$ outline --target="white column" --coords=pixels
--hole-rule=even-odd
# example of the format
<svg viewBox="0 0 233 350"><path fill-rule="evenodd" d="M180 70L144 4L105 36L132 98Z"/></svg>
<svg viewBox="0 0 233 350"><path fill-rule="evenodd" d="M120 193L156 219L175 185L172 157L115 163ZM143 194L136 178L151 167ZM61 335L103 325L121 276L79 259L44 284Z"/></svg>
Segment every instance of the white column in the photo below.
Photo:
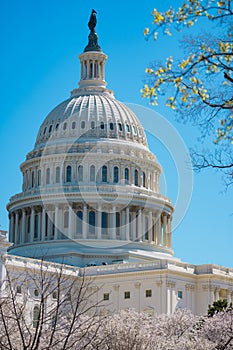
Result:
<svg viewBox="0 0 233 350"><path fill-rule="evenodd" d="M142 187L143 187L143 172L144 171L140 170L139 177L139 186Z"/></svg>
<svg viewBox="0 0 233 350"><path fill-rule="evenodd" d="M147 172L147 180L148 190L151 190L151 172Z"/></svg>
<svg viewBox="0 0 233 350"><path fill-rule="evenodd" d="M16 212L15 216L15 220L14 235L14 243L16 243L17 245L18 239L18 235L19 229L18 225L19 227L19 214L20 213Z"/></svg>
<svg viewBox="0 0 233 350"><path fill-rule="evenodd" d="M142 210L142 231L141 240L144 241L145 241L145 232L146 234L145 225L145 220L146 222L145 218L145 214Z"/></svg>
<svg viewBox="0 0 233 350"><path fill-rule="evenodd" d="M110 214L111 216L111 239L115 240L116 238L116 208L114 205L112 208L112 213Z"/></svg>
<svg viewBox="0 0 233 350"><path fill-rule="evenodd" d="M97 239L101 239L102 227L102 209L100 205L98 206L97 217Z"/></svg>
<svg viewBox="0 0 233 350"><path fill-rule="evenodd" d="M26 213L25 209L22 209L22 225L21 238L20 243L24 243L25 242L26 226Z"/></svg>
<svg viewBox="0 0 233 350"><path fill-rule="evenodd" d="M150 244L152 241L152 230L153 226L152 215L152 211L149 212L148 225L148 238Z"/></svg>
<svg viewBox="0 0 233 350"><path fill-rule="evenodd" d="M168 247L171 248L172 248L172 225L171 227L172 218L170 215L168 218L167 232L168 242Z"/></svg>
<svg viewBox="0 0 233 350"><path fill-rule="evenodd" d="M142 218L141 209L138 210L137 223L137 237L138 241L141 241L142 239Z"/></svg>
<svg viewBox="0 0 233 350"><path fill-rule="evenodd" d="M156 229L157 243L158 245L162 245L162 241L161 228L161 216L160 216L156 218Z"/></svg>
<svg viewBox="0 0 233 350"><path fill-rule="evenodd" d="M70 203L69 206L69 216L68 233L68 238L72 238L74 237L75 229L75 217L72 206L72 203Z"/></svg>
<svg viewBox="0 0 233 350"><path fill-rule="evenodd" d="M8 239L10 243L12 241L14 225L14 217L12 211L9 215L9 232Z"/></svg>
<svg viewBox="0 0 233 350"><path fill-rule="evenodd" d="M171 291L169 285L167 285L167 308L166 312L169 316L170 313L171 307Z"/></svg>
<svg viewBox="0 0 233 350"><path fill-rule="evenodd" d="M123 209L121 212L121 239L123 240L127 239L125 238L126 236L125 228L126 230L125 223L125 212Z"/></svg>
<svg viewBox="0 0 233 350"><path fill-rule="evenodd" d="M43 242L45 240L46 224L46 212L44 207L42 207L42 221L41 234L41 238Z"/></svg>
<svg viewBox="0 0 233 350"><path fill-rule="evenodd" d="M163 216L163 228L164 226L163 237L164 235L163 240L164 246L166 247L168 246L167 237L167 216L165 213Z"/></svg>
<svg viewBox="0 0 233 350"><path fill-rule="evenodd" d="M43 213L39 212L38 213L38 240L41 240L42 235L41 228L41 214Z"/></svg>
<svg viewBox="0 0 233 350"><path fill-rule="evenodd" d="M219 288L216 288L215 299L217 302L219 299Z"/></svg>
<svg viewBox="0 0 233 350"><path fill-rule="evenodd" d="M231 291L229 290L227 290L227 303L230 304L231 302Z"/></svg>
<svg viewBox="0 0 233 350"><path fill-rule="evenodd" d="M58 239L59 231L59 208L57 204L55 207L55 229L54 240L57 240Z"/></svg>
<svg viewBox="0 0 233 350"><path fill-rule="evenodd" d="M90 62L91 61L87 60L87 79L90 79L90 75L89 77L90 73Z"/></svg>
<svg viewBox="0 0 233 350"><path fill-rule="evenodd" d="M30 242L33 242L34 241L34 237L35 223L35 210L32 206L31 211L30 226Z"/></svg>
<svg viewBox="0 0 233 350"><path fill-rule="evenodd" d="M129 231L130 227L129 212L129 207L126 208L125 224L126 236L126 240L129 240L130 238L129 232L130 230Z"/></svg>
<svg viewBox="0 0 233 350"><path fill-rule="evenodd" d="M82 227L83 235L83 239L87 239L87 205L84 205L83 208L83 216Z"/></svg>
<svg viewBox="0 0 233 350"><path fill-rule="evenodd" d="M136 213L134 212L132 213L132 217L131 228L132 232L131 237L132 235L132 241L135 241L137 236L136 237L137 231L137 224Z"/></svg>
<svg viewBox="0 0 233 350"><path fill-rule="evenodd" d="M212 305L215 300L214 293L214 287L210 286L209 291L210 291L209 300L209 304Z"/></svg>

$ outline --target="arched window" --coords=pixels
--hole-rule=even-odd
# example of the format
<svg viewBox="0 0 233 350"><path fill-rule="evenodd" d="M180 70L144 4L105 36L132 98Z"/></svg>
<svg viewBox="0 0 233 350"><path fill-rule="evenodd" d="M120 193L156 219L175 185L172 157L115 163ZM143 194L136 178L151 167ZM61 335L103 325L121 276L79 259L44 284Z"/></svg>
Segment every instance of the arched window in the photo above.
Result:
<svg viewBox="0 0 233 350"><path fill-rule="evenodd" d="M95 213L94 211L90 211L89 214L89 229L90 233L94 234L95 232Z"/></svg>
<svg viewBox="0 0 233 350"><path fill-rule="evenodd" d="M114 168L114 183L118 183L119 179L119 169L116 165Z"/></svg>
<svg viewBox="0 0 233 350"><path fill-rule="evenodd" d="M111 121L110 126L110 130L113 130L114 129L114 125Z"/></svg>
<svg viewBox="0 0 233 350"><path fill-rule="evenodd" d="M68 228L69 224L69 213L70 212L66 211L64 213L64 228Z"/></svg>
<svg viewBox="0 0 233 350"><path fill-rule="evenodd" d="M63 126L63 130L66 130L67 128L67 123L64 123Z"/></svg>
<svg viewBox="0 0 233 350"><path fill-rule="evenodd" d="M50 184L50 168L47 168L46 171L46 184Z"/></svg>
<svg viewBox="0 0 233 350"><path fill-rule="evenodd" d="M59 123L57 123L55 127L55 128L57 131L59 127Z"/></svg>
<svg viewBox="0 0 233 350"><path fill-rule="evenodd" d="M130 131L130 128L128 124L126 124L126 130L129 134Z"/></svg>
<svg viewBox="0 0 233 350"><path fill-rule="evenodd" d="M102 169L102 182L107 182L107 166L103 166Z"/></svg>
<svg viewBox="0 0 233 350"><path fill-rule="evenodd" d="M83 166L81 165L79 166L78 167L78 181L83 181Z"/></svg>
<svg viewBox="0 0 233 350"><path fill-rule="evenodd" d="M81 128L84 129L85 127L85 121L82 121L81 124Z"/></svg>
<svg viewBox="0 0 233 350"><path fill-rule="evenodd" d="M34 171L32 171L31 176L31 187L34 187Z"/></svg>
<svg viewBox="0 0 233 350"><path fill-rule="evenodd" d="M119 123L118 124L119 131L122 131L122 125L123 124Z"/></svg>
<svg viewBox="0 0 233 350"><path fill-rule="evenodd" d="M143 179L142 178L143 181L143 187L146 187L146 178L145 173L144 171L142 175Z"/></svg>
<svg viewBox="0 0 233 350"><path fill-rule="evenodd" d="M33 328L37 328L39 323L40 311L39 306L34 306L33 313Z"/></svg>
<svg viewBox="0 0 233 350"><path fill-rule="evenodd" d="M66 171L66 182L71 182L72 172L71 166L67 166Z"/></svg>
<svg viewBox="0 0 233 350"><path fill-rule="evenodd" d="M128 184L129 182L129 169L127 168L125 168L125 183Z"/></svg>
<svg viewBox="0 0 233 350"><path fill-rule="evenodd" d="M37 177L37 185L40 186L41 184L41 170L38 170Z"/></svg>
<svg viewBox="0 0 233 350"><path fill-rule="evenodd" d="M91 165L90 170L90 181L95 181L95 166L93 165Z"/></svg>
<svg viewBox="0 0 233 350"><path fill-rule="evenodd" d="M45 136L46 130L47 128L45 126L44 130L44 134Z"/></svg>
<svg viewBox="0 0 233 350"><path fill-rule="evenodd" d="M95 129L95 122L93 121L91 121L91 128L92 130Z"/></svg>
<svg viewBox="0 0 233 350"><path fill-rule="evenodd" d="M102 227L103 229L107 229L108 227L108 214L106 212L102 212Z"/></svg>
<svg viewBox="0 0 233 350"><path fill-rule="evenodd" d="M77 222L76 229L78 234L82 234L82 227L83 213L82 211L78 211L76 215L77 215Z"/></svg>
<svg viewBox="0 0 233 350"><path fill-rule="evenodd" d="M56 168L56 172L55 181L56 183L60 183L60 168L58 165Z"/></svg>
<svg viewBox="0 0 233 350"><path fill-rule="evenodd" d="M72 122L72 129L75 129L76 125L76 122Z"/></svg>
<svg viewBox="0 0 233 350"><path fill-rule="evenodd" d="M135 169L134 174L134 185L137 186L138 186L139 182L138 179L139 181L138 176L138 171L139 170Z"/></svg>
<svg viewBox="0 0 233 350"><path fill-rule="evenodd" d="M51 133L53 125L50 125L49 129L49 133Z"/></svg>

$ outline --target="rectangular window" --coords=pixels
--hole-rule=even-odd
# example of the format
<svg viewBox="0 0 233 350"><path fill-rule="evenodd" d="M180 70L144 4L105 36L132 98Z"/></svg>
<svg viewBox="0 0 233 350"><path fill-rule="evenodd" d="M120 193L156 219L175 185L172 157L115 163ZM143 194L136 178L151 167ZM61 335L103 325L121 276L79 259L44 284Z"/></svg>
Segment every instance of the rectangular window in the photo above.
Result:
<svg viewBox="0 0 233 350"><path fill-rule="evenodd" d="M105 301L109 300L109 293L104 293L103 296L103 300Z"/></svg>
<svg viewBox="0 0 233 350"><path fill-rule="evenodd" d="M130 299L130 291L125 291L124 294L124 298L126 299Z"/></svg>
<svg viewBox="0 0 233 350"><path fill-rule="evenodd" d="M146 297L151 297L152 295L152 290L150 289L148 290L146 290Z"/></svg>
<svg viewBox="0 0 233 350"><path fill-rule="evenodd" d="M183 297L183 292L182 291L178 291L178 295L177 293L178 299L182 299Z"/></svg>

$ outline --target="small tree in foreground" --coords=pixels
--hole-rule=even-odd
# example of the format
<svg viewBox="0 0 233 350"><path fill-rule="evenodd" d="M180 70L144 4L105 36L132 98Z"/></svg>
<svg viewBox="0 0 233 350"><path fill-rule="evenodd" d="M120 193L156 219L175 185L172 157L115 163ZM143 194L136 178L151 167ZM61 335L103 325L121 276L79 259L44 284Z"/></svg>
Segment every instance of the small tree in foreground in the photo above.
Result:
<svg viewBox="0 0 233 350"><path fill-rule="evenodd" d="M96 349L101 348L101 343L105 338L97 336L103 320L106 316L100 316L101 306L96 297L96 290L92 280L88 278L84 275L80 275L80 270L70 267L54 264L41 262L34 263L32 259L27 264L25 271L19 269L15 270L6 266L6 277L3 284L0 302L0 349L14 350L65 349L92 349L94 344Z"/></svg>

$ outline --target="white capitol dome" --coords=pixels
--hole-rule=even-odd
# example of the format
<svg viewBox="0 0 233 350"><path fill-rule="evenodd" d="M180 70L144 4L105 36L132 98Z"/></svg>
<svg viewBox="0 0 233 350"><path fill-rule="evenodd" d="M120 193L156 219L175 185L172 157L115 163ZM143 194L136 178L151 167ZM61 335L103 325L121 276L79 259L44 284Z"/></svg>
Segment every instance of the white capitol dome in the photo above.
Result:
<svg viewBox="0 0 233 350"><path fill-rule="evenodd" d="M106 138L109 139L117 139L123 141L132 141L147 146L146 137L143 129L138 119L132 111L124 104L116 100L111 92L105 92L91 91L89 92L74 90L70 98L60 104L51 111L42 124L39 130L36 142L35 149L43 147L47 142L51 142L55 143L61 139L70 140L73 142L82 142L85 140L93 140Z"/></svg>
<svg viewBox="0 0 233 350"><path fill-rule="evenodd" d="M23 177L22 191L11 198L8 207L10 221L9 240L14 244L9 250L10 254L39 258L80 266L106 264L111 264L117 261L142 261L150 259L173 258L171 225L173 209L171 201L159 192L159 178L162 170L155 157L149 150L144 130L135 114L126 106L115 99L112 91L106 89L104 74L105 62L107 58L98 45L97 34L92 30L89 36L89 42L83 53L79 57L81 65L81 78L78 87L71 92L71 97L54 108L44 120L39 130L34 148L27 156L25 161L21 166Z"/></svg>

